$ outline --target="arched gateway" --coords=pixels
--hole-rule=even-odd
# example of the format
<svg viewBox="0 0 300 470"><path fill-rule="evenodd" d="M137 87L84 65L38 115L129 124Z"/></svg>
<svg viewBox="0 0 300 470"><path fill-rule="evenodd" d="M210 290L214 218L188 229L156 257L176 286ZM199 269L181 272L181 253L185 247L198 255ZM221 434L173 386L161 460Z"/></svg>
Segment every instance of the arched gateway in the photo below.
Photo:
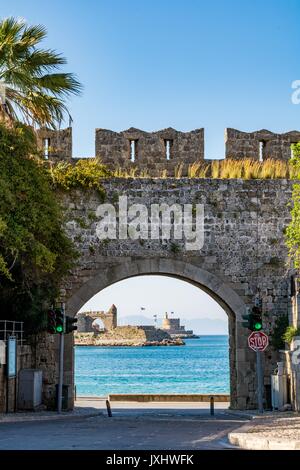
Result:
<svg viewBox="0 0 300 470"><path fill-rule="evenodd" d="M67 231L76 243L80 255L77 265L63 285L61 293L68 315L75 315L82 306L99 291L121 280L136 276L153 274L171 276L187 281L202 289L215 299L228 314L229 326L231 406L238 409L253 408L257 406L255 363L255 354L247 345L248 330L242 326L242 315L246 313L246 306L251 307L258 292L263 301L264 319L264 330L270 334L278 315L287 313L289 304L289 278L287 266L287 251L284 244L284 230L289 220L289 210L287 206L290 197L292 183L283 180L259 181L192 179L110 179L103 181L106 204L118 205L119 196L127 197L128 208L134 204L143 212L142 205L149 209L154 203L202 205L204 212L203 235L202 246L187 250L186 242L171 235L171 239L154 239L144 234L144 238L117 236L110 239L99 239L99 206L103 203L95 191L76 191L66 196L64 202L68 210ZM46 399L53 397L58 369L57 352L53 351L41 366L44 370ZM70 405L72 406L74 378L73 335L66 335L65 348L65 368L64 383L70 386ZM278 353L270 347L263 353L265 397L267 401L270 390L270 376L278 360ZM53 349L57 349L56 338L49 338L53 343ZM49 357L55 358L54 370Z"/></svg>
<svg viewBox="0 0 300 470"><path fill-rule="evenodd" d="M75 315L84 304L93 296L105 288L119 281L133 277L143 275L163 275L183 280L188 282L198 287L207 293L219 303L228 315L229 333L230 342L229 346L230 370L231 406L236 407L239 394L237 376L243 372L239 372L240 362L237 356L237 348L238 340L236 332L239 332L239 325L241 321L242 315L245 311L245 305L243 301L233 289L215 275L190 263L174 259L155 259L127 261L101 271L80 287L72 297L68 301L66 305L66 311L71 315Z"/></svg>

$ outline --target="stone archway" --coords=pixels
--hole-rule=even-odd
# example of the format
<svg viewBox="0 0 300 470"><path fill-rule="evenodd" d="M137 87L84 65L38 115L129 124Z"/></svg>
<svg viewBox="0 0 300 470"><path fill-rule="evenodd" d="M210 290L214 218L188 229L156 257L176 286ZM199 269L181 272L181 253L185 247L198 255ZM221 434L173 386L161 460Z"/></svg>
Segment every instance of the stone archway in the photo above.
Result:
<svg viewBox="0 0 300 470"><path fill-rule="evenodd" d="M66 302L66 312L70 315L75 315L82 306L92 297L103 289L119 281L138 276L145 275L162 275L172 277L186 281L198 287L210 295L226 312L228 316L229 326L229 346L231 405L232 408L239 408L244 407L246 398L243 392L243 370L238 347L238 334L242 317L245 312L245 305L242 299L229 285L214 274L192 264L184 261L169 259L145 259L131 260L102 269L86 282L80 286Z"/></svg>

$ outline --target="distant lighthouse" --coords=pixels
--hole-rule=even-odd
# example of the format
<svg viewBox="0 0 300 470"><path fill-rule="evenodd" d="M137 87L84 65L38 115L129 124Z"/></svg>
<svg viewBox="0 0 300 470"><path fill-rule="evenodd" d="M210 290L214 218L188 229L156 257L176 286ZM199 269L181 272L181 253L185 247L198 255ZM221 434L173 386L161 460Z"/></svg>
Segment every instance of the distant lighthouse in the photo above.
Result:
<svg viewBox="0 0 300 470"><path fill-rule="evenodd" d="M176 338L194 338L199 336L194 335L193 331L191 330L185 330L185 326L181 326L180 323L180 318L169 318L168 313L166 312L163 320L161 329L164 330L169 333L171 337Z"/></svg>

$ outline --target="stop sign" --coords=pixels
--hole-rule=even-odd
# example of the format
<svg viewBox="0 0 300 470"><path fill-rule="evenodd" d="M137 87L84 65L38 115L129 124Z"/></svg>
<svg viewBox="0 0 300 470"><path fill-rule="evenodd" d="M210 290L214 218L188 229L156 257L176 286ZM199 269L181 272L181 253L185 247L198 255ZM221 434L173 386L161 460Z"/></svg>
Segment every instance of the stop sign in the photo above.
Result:
<svg viewBox="0 0 300 470"><path fill-rule="evenodd" d="M248 345L252 350L257 351L264 351L267 347L269 343L269 341L268 337L265 333L261 331L256 331L258 332L253 332L249 335L248 340Z"/></svg>

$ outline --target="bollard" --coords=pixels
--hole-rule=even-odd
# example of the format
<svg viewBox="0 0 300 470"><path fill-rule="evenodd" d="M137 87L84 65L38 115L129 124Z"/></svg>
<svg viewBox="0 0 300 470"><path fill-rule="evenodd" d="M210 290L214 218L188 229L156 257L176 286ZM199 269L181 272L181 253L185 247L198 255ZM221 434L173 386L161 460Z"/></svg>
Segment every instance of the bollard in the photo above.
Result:
<svg viewBox="0 0 300 470"><path fill-rule="evenodd" d="M210 415L213 416L214 416L214 398L212 395L210 398Z"/></svg>
<svg viewBox="0 0 300 470"><path fill-rule="evenodd" d="M108 417L112 417L112 414L110 405L109 400L106 400L106 405L107 409Z"/></svg>

